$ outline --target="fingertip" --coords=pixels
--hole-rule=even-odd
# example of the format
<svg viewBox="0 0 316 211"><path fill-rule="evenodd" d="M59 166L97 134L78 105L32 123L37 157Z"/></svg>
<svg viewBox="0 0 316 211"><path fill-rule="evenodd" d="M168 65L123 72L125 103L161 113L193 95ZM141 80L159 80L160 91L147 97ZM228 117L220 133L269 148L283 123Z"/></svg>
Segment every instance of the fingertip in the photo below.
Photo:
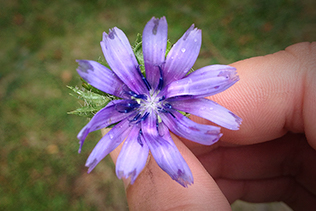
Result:
<svg viewBox="0 0 316 211"><path fill-rule="evenodd" d="M301 69L305 72L305 76L303 82L304 91L302 93L302 115L304 130L305 134L310 145L316 150L316 132L315 128L316 120L316 107L315 109L316 101L316 82L315 84L316 76L316 42L309 43L308 42L302 43L291 46L285 49L300 58L302 62Z"/></svg>
<svg viewBox="0 0 316 211"><path fill-rule="evenodd" d="M259 143L280 137L288 131L301 133L305 132L316 146L316 131L312 128L315 124L316 114L314 106L316 102L316 85L315 81L316 75L316 60L316 42L313 43L301 43L290 46L284 50L264 56L255 57L236 62L230 65L236 68L240 79L234 86L223 92L210 97L211 99L227 108L243 119L240 130L236 131L223 130L224 135L221 140L239 144L252 144ZM306 112L305 116L301 115Z"/></svg>
<svg viewBox="0 0 316 211"><path fill-rule="evenodd" d="M211 210L231 210L230 206L227 200L224 196L215 182L196 158L181 142L176 136L172 136L179 150L191 169L194 179L194 184L190 185L186 188L185 188L170 178L170 176L160 169L160 168L152 157L150 158L148 163L145 168L140 174L133 185L129 185L127 188L127 197L130 210L155 210Z"/></svg>

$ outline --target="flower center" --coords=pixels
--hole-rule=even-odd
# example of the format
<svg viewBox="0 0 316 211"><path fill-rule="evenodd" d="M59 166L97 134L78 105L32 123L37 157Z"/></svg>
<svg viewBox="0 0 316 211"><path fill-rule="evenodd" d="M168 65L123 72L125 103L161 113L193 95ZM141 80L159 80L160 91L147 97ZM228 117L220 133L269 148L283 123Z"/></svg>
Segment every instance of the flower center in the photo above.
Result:
<svg viewBox="0 0 316 211"><path fill-rule="evenodd" d="M159 110L162 106L163 100L159 99L159 97L157 97L158 93L159 92L155 91L151 90L149 96L147 96L147 99L141 99L139 103L140 103L140 108L141 112L155 112Z"/></svg>

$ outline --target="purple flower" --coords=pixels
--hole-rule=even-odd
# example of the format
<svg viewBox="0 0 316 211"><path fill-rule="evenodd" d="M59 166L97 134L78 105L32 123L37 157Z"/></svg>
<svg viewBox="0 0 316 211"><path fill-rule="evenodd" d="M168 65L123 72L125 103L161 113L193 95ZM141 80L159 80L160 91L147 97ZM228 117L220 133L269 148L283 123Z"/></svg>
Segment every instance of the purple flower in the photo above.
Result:
<svg viewBox="0 0 316 211"><path fill-rule="evenodd" d="M80 76L95 88L120 98L109 103L95 115L87 125L79 132L78 137L80 141L80 152L85 139L90 132L116 124L98 143L91 153L86 163L89 173L107 155L125 140L116 164L116 173L119 178L131 178L132 185L146 163L149 150L159 166L175 180L185 187L193 183L193 177L190 169L176 147L170 135L169 129L177 135L204 145L210 145L218 141L222 135L219 127L208 125L197 124L178 111L190 113L202 117L231 130L238 130L241 119L225 108L210 100L203 98L224 91L239 80L235 68L225 65L212 65L204 67L188 74L198 56L201 45L201 31L192 25L171 49L166 57L167 35L167 22L164 16L163 18L152 18L144 28L142 39L143 56L146 78L141 72L140 66L135 56L131 46L125 34L119 29L115 27L110 30L108 34L104 32L101 47L106 60L112 70L95 61L79 60L79 66L77 70Z"/></svg>

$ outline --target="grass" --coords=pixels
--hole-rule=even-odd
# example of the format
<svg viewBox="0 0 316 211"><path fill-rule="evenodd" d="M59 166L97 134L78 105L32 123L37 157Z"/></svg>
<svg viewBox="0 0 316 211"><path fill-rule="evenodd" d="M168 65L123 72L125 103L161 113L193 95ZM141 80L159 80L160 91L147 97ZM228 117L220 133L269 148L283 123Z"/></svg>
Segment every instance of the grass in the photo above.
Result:
<svg viewBox="0 0 316 211"><path fill-rule="evenodd" d="M99 45L102 32L116 26L122 29L132 41L152 16L166 16L169 24L169 39L174 43L192 23L203 30L203 41L199 59L196 66L218 63L226 64L245 58L272 53L298 42L316 40L315 13L312 0L297 1L291 0L242 1L220 0L211 1L201 0L198 4L194 1L133 1L95 0L91 1L73 0L39 1L14 0L3 1L0 10L0 67L0 121L0 210L127 210L126 200L122 183L116 178L113 165L109 158L105 158L91 174L87 174L84 165L86 159L101 135L98 131L89 136L81 154L77 153L78 148L77 133L86 124L87 120L76 116L70 116L65 113L79 106L77 100L70 96L66 85L80 85L80 80L76 73L76 59L85 59L98 60L102 55ZM240 209L236 205L235 210Z"/></svg>

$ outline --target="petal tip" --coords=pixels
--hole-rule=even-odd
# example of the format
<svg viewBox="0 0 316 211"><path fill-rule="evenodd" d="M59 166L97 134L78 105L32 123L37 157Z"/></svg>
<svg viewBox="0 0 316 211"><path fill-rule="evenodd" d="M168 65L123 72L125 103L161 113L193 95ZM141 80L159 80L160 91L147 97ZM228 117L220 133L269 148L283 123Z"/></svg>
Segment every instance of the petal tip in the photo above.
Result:
<svg viewBox="0 0 316 211"><path fill-rule="evenodd" d="M240 126L242 122L242 119L238 116L232 112L231 111L227 112L232 115L234 118L236 125L235 127L230 130L239 130Z"/></svg>
<svg viewBox="0 0 316 211"><path fill-rule="evenodd" d="M147 24L147 25L152 27L152 30L151 31L153 35L157 35L158 30L158 26L160 29L160 27L165 28L167 24L166 18L164 16L161 18L152 17L152 18Z"/></svg>
<svg viewBox="0 0 316 211"><path fill-rule="evenodd" d="M202 31L200 29L196 28L195 29L195 24L192 24L189 28L185 33L182 38L185 42L190 35L195 36L199 36L199 33L200 35ZM196 38L195 40L197 40Z"/></svg>
<svg viewBox="0 0 316 211"><path fill-rule="evenodd" d="M78 73L82 72L84 73L88 73L90 71L94 71L94 67L91 65L89 61L85 60L75 60L77 61L79 65L77 69Z"/></svg>
<svg viewBox="0 0 316 211"><path fill-rule="evenodd" d="M124 170L118 170L116 173L117 177L120 179L125 178L123 179L130 180L130 184L133 184L135 181L138 175L137 173L137 169L134 169L134 170L128 173L125 173Z"/></svg>
<svg viewBox="0 0 316 211"><path fill-rule="evenodd" d="M179 168L177 174L173 179L179 183L181 185L186 188L188 188L188 186L193 184L194 183L192 174L191 173L190 171L188 175L187 173L182 171Z"/></svg>
<svg viewBox="0 0 316 211"><path fill-rule="evenodd" d="M102 39L101 43L103 43L105 40L107 36L107 34L108 33L104 32L102 34Z"/></svg>
<svg viewBox="0 0 316 211"><path fill-rule="evenodd" d="M88 166L88 171L86 172L90 173L96 166L99 162L95 157L94 159L91 163L91 159L90 161L89 157L85 165L87 168Z"/></svg>

